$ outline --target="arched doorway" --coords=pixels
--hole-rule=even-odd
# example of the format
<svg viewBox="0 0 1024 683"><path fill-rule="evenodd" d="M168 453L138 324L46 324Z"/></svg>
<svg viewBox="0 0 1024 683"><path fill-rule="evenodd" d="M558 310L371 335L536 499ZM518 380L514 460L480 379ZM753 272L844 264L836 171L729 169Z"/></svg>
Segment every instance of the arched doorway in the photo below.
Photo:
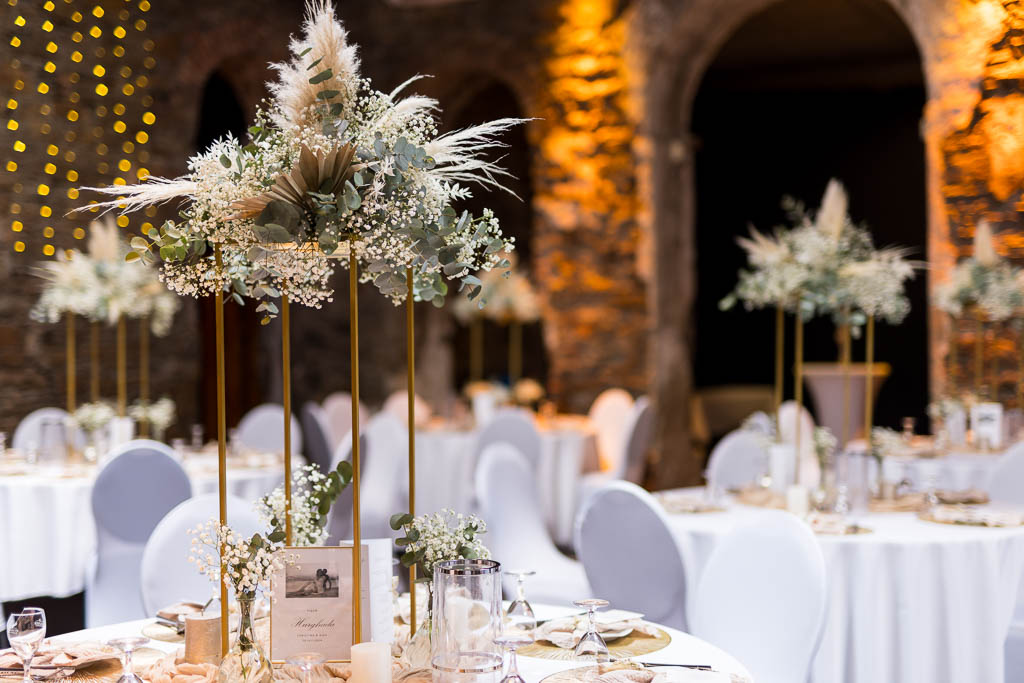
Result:
<svg viewBox="0 0 1024 683"><path fill-rule="evenodd" d="M484 208L491 208L499 218L503 232L515 238L517 263L516 269L533 283L533 224L530 146L527 139L525 126L516 126L502 135L501 143L506 146L490 150L491 161L496 161L514 177L502 181L516 196L500 191L489 191L473 186L473 197L463 204L463 208L478 216ZM457 129L499 118L523 118L524 113L514 92L503 83L488 79L482 82L473 95L466 100L447 123L449 129ZM485 349L483 375L487 379L502 379L506 377L509 339L507 327L486 320L483 327ZM523 376L538 380L543 384L547 377L547 360L540 322L523 326ZM462 387L470 378L470 330L460 324L454 338L454 378L456 387Z"/></svg>
<svg viewBox="0 0 1024 683"><path fill-rule="evenodd" d="M732 288L745 256L734 242L752 224L763 231L787 222L779 200L787 194L816 207L829 177L841 178L849 190L851 217L869 226L878 245L897 244L912 248L914 257L923 260L926 254L925 152L919 129L925 98L921 61L912 34L890 5L882 0L847 0L825 3L816 0L785 0L771 4L745 21L724 43L704 74L693 105L691 127L695 157L695 198L696 298L692 318L695 327L694 384L697 390L711 386L773 382L773 315L769 312L719 311L717 302ZM879 327L875 358L891 363L893 372L880 391L875 424L897 428L902 416L915 416L922 423L928 396L926 280L922 273L910 286L912 313L899 328ZM837 353L832 322L819 318L807 326L805 361L835 361ZM788 343L787 368L792 366L792 343ZM862 345L854 344L855 358L863 357ZM793 393L790 374L786 395Z"/></svg>

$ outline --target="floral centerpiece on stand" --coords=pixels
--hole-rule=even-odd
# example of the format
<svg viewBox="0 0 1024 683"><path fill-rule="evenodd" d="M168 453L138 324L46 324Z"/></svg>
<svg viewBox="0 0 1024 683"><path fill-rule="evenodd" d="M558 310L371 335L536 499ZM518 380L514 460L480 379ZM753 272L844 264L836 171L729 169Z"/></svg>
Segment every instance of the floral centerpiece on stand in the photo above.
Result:
<svg viewBox="0 0 1024 683"><path fill-rule="evenodd" d="M164 397L152 403L139 401L132 405L129 410L129 416L139 423L147 423L153 430L153 438L159 441L163 441L166 430L176 420L176 403L168 397Z"/></svg>
<svg viewBox="0 0 1024 683"><path fill-rule="evenodd" d="M427 614L423 624L416 629L416 634L407 646L403 657L410 666L417 667L427 665L430 654L430 637L433 603L433 579L435 566L444 561L463 559L490 559L490 552L479 537L486 533L486 524L476 516L457 513L448 508L436 513L416 516L406 513L397 513L390 518L390 525L393 530L405 532L403 536L396 540L396 545L404 551L399 560L404 567L417 567L417 583L427 586Z"/></svg>
<svg viewBox="0 0 1024 683"><path fill-rule="evenodd" d="M102 432L117 415L113 406L106 402L101 401L86 403L78 406L71 416L71 422L86 434L87 442L84 456L88 462L95 462L98 458L99 452L104 450L103 444L99 443L99 438Z"/></svg>

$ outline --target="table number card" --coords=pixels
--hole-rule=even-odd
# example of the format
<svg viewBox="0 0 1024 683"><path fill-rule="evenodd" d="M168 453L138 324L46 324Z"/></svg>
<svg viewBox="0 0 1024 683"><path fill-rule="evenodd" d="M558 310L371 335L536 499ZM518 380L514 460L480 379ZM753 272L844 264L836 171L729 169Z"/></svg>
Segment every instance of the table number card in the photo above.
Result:
<svg viewBox="0 0 1024 683"><path fill-rule="evenodd" d="M979 403L971 407L971 426L974 436L975 444L983 448L998 449L1002 446L1003 425L1003 408L1001 404L993 402Z"/></svg>
<svg viewBox="0 0 1024 683"><path fill-rule="evenodd" d="M313 651L321 653L329 662L349 661L353 635L352 586L352 547L293 547L285 550L296 559L293 564L287 565L275 574L272 581L274 596L271 606L270 658L274 663L283 662L293 654Z"/></svg>

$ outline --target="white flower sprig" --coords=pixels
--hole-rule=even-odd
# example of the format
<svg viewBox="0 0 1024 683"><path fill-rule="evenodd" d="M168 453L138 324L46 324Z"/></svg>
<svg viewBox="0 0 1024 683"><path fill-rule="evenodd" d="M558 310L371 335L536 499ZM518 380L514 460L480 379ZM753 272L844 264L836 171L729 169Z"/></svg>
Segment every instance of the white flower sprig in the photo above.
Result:
<svg viewBox="0 0 1024 683"><path fill-rule="evenodd" d="M294 546L316 546L324 543L328 535L326 527L326 516L320 512L323 500L333 502L331 477L321 473L317 465L308 465L295 471L293 475L291 519ZM283 486L279 486L270 494L259 500L256 505L256 510L262 521L272 528L280 526L279 521L285 519L286 501Z"/></svg>
<svg viewBox="0 0 1024 683"><path fill-rule="evenodd" d="M224 585L238 594L253 596L258 592L271 597L270 583L272 575L286 565L294 563L294 558L283 552L283 544L270 542L257 533L247 540L225 525L221 526L217 520L211 520L188 531L192 535L189 561L195 564L200 574L207 577L213 585L215 596L219 591L219 582L223 579ZM223 547L224 571L222 569L220 552Z"/></svg>
<svg viewBox="0 0 1024 683"><path fill-rule="evenodd" d="M393 530L404 530L405 536L397 540L395 544L406 549L400 560L405 567L416 565L420 578L430 581L435 567L440 562L459 559L486 559L490 557L490 552L478 537L486 532L486 524L476 516L457 513L450 509L444 509L439 512L414 517L405 512L393 515L390 521Z"/></svg>
<svg viewBox="0 0 1024 683"><path fill-rule="evenodd" d="M107 402L98 401L79 405L72 416L72 421L78 426L86 432L91 434L105 427L117 414L114 408Z"/></svg>
<svg viewBox="0 0 1024 683"><path fill-rule="evenodd" d="M174 401L166 396L154 402L148 403L140 401L132 405L128 412L129 416L138 422L146 422L159 433L163 432L176 420L176 405Z"/></svg>

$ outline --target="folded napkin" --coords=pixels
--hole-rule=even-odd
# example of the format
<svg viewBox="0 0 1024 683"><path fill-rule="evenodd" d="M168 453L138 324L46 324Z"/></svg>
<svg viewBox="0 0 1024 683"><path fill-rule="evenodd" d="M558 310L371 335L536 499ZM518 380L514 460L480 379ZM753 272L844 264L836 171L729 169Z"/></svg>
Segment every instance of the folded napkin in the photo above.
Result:
<svg viewBox="0 0 1024 683"><path fill-rule="evenodd" d="M743 679L737 679L726 673L678 667L663 667L656 669L644 668L642 664L626 660L607 665L601 665L593 668L584 673L583 678L584 683L739 683Z"/></svg>
<svg viewBox="0 0 1024 683"><path fill-rule="evenodd" d="M33 669L38 668L62 667L76 668L101 661L120 658L119 652L112 648L95 642L67 643L54 643L48 640L43 642L32 661ZM19 656L11 650L0 651L0 668L6 669L15 668L22 668L22 662Z"/></svg>
<svg viewBox="0 0 1024 683"><path fill-rule="evenodd" d="M838 515L832 514L814 513L809 516L807 520L813 531L818 534L829 535L850 535L862 533L867 533L867 529L849 521Z"/></svg>
<svg viewBox="0 0 1024 683"><path fill-rule="evenodd" d="M185 615L192 614L197 614L203 611L203 605L195 602L180 602L163 608L156 613L157 617L170 621L179 622L183 622Z"/></svg>
<svg viewBox="0 0 1024 683"><path fill-rule="evenodd" d="M545 641L564 649L574 649L587 630L587 616L581 616L549 621L537 627L534 634L537 641ZM660 634L656 627L638 618L615 621L597 621L596 628L599 634L620 632L627 629L632 629L632 634L638 634L650 637L656 637Z"/></svg>
<svg viewBox="0 0 1024 683"><path fill-rule="evenodd" d="M1019 511L1001 510L986 508L978 508L950 505L938 505L920 516L929 521L951 524L957 524L973 526L1000 527L1010 527L1024 525L1024 513Z"/></svg>
<svg viewBox="0 0 1024 683"><path fill-rule="evenodd" d="M940 503L951 505L976 505L987 504L990 500L987 493L979 489L972 488L960 491L950 490L942 490L936 491L936 496Z"/></svg>

